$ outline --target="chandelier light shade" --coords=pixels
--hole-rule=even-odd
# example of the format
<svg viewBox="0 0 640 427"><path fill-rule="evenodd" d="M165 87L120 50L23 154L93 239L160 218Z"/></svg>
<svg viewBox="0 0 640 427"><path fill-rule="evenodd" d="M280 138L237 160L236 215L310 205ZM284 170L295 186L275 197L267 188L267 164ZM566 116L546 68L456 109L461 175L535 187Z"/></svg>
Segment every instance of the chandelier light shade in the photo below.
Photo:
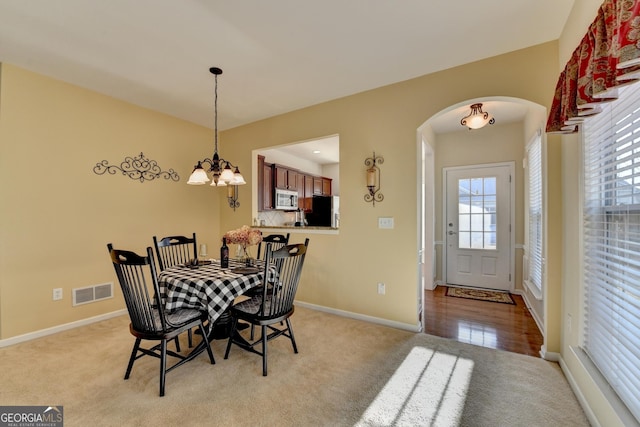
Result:
<svg viewBox="0 0 640 427"><path fill-rule="evenodd" d="M470 129L469 130L479 129L483 127L487 124L495 124L495 118L491 117L488 112L482 112L482 103L475 103L470 106L471 110L470 114L461 119L461 125L466 126Z"/></svg>
<svg viewBox="0 0 640 427"><path fill-rule="evenodd" d="M222 72L221 68L213 67L208 70L215 76L214 108L214 153L211 159L208 158L198 161L187 183L191 185L203 185L210 181L212 186L243 185L247 183L240 172L238 166L232 164L231 162L220 157L218 153L218 119L217 114L218 92L218 77ZM208 165L208 170L205 170L203 165ZM211 178L207 174L211 173Z"/></svg>

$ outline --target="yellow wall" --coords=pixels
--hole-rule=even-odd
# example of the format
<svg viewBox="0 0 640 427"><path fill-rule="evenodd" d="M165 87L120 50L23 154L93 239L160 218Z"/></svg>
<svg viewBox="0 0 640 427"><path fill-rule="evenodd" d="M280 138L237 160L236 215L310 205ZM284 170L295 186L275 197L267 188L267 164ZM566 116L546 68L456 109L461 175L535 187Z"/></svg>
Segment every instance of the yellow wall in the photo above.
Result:
<svg viewBox="0 0 640 427"><path fill-rule="evenodd" d="M311 303L414 325L417 321L417 201L417 129L433 115L464 100L493 96L521 98L548 107L552 98L558 73L557 44L552 42L332 101L229 130L223 133L226 153L244 163L250 161L250 151L246 144L260 148L336 134L340 135L341 225L339 235L310 235L310 262L305 268L299 299ZM374 151L386 159L381 167L383 202L373 205L364 202L365 185L364 160ZM223 229L251 222L250 205L243 205L239 211L240 215L221 219ZM467 159L482 155L486 162L503 160L501 153L484 153L477 147L466 152ZM395 230L379 230L376 221L382 216L395 218ZM381 296L376 293L376 282L386 282L388 294ZM520 129L517 143L522 151L524 130ZM515 160L521 165L522 154Z"/></svg>
<svg viewBox="0 0 640 427"><path fill-rule="evenodd" d="M152 235L185 234L197 232L199 240L216 246L219 239L219 204L211 190L185 185L195 161L211 151L211 130L138 107L6 64L2 66L0 88L0 338L7 338L118 310L124 307L105 244L112 241L116 247L141 251L152 244ZM137 157L142 151L148 159L156 160L163 170L174 168L180 176L180 182L161 180L141 183L120 175L97 175L92 171L95 164L103 160L118 165L128 156ZM116 298L72 308L71 289L114 281ZM52 289L63 288L63 300L52 301Z"/></svg>
<svg viewBox="0 0 640 427"><path fill-rule="evenodd" d="M581 352L577 348L581 341L582 292L581 277L582 266L581 259L581 222L580 197L580 161L581 155L579 134L549 137L554 143L557 151L561 153L561 174L558 174L554 182L561 182L562 196L562 227L557 230L562 236L563 245L558 249L563 261L561 297L552 300L562 308L556 322L561 328L561 354L563 366L569 377L578 388L578 393L588 404L601 426L616 426L629 425L615 413L612 405L605 397L602 390L596 384L596 376L575 354ZM563 68L596 16L602 0L583 0L575 3L570 17L559 41L559 70Z"/></svg>
<svg viewBox="0 0 640 427"><path fill-rule="evenodd" d="M235 213L223 204L224 194L208 187L191 187L184 184L196 159L212 154L210 130L3 64L0 130L2 157L2 272L0 276L2 339L122 308L120 299L71 308L70 288L115 280L104 248L107 242L142 251L154 234L186 234L195 230L213 249L222 232L252 222L249 187L241 188L241 206ZM464 100L490 96L514 97L549 106L558 72L557 43L551 42L288 113L221 133L221 153L239 164L248 182L252 182L251 150L335 134L340 134L341 227L338 235L311 235L310 252L298 298L306 302L411 325L417 325L417 129L434 114ZM178 183L164 181L140 183L121 176L97 176L91 171L94 164L104 158L113 163L142 151L165 168L174 167L183 179ZM382 168L382 191L386 199L374 207L363 200L365 189L364 159L374 151L385 158ZM381 215L395 218L394 230L379 230L376 223ZM64 287L65 300L53 303L50 294L53 287ZM386 295L377 295L376 283L386 282ZM23 165L28 162L37 173L25 176ZM306 236L295 234L293 239L300 241Z"/></svg>
<svg viewBox="0 0 640 427"><path fill-rule="evenodd" d="M241 206L235 213L224 204L224 191L185 185L195 160L211 154L211 130L154 112L6 64L0 67L0 340L121 309L123 305L118 288L112 300L72 308L71 289L115 280L105 247L107 242L142 252L154 235L198 233L198 237L214 254L222 232L251 222L250 188L241 189ZM549 108L558 74L594 18L602 0L584 0L576 3L560 40L495 57L285 114L221 133L221 152L239 164L248 182L252 182L251 150L335 134L340 134L341 227L338 235L311 235L310 252L298 298L306 302L413 325L417 324L416 305L417 191L416 130L433 115L464 100L495 96L521 98ZM623 425L571 347L579 344L580 292L579 173L579 137L548 135L548 209L548 282L545 311L545 329L548 351L560 352L564 369L603 426ZM97 176L91 170L102 159L114 164L142 152L166 169L173 168L182 176L179 183L164 180L140 183L119 175ZM364 160L374 150L385 158L382 168L382 191L386 199L374 207L362 199L365 193ZM378 230L377 219L381 216L395 217L394 230ZM53 302L51 296L54 287L63 287L65 299ZM387 283L387 295L376 295L376 282ZM305 234L294 234L294 241L303 240ZM567 321L569 314L573 320L571 330Z"/></svg>

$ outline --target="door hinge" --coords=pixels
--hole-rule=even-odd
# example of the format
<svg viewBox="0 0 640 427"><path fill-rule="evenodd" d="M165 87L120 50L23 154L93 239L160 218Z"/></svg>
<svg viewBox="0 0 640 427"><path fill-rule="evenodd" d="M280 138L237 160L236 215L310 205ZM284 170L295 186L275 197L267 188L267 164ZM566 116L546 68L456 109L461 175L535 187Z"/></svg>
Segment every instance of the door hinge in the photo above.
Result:
<svg viewBox="0 0 640 427"><path fill-rule="evenodd" d="M511 278L511 274L509 274L509 281L510 283L512 279Z"/></svg>
<svg viewBox="0 0 640 427"><path fill-rule="evenodd" d="M513 176L509 175L509 180L510 184L512 181L512 177Z"/></svg>

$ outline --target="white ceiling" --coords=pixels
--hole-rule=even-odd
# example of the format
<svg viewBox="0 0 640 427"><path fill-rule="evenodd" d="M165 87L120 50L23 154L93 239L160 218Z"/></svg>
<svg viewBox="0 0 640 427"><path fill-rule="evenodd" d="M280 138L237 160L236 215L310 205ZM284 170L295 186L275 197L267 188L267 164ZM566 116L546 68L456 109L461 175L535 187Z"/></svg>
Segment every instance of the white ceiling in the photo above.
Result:
<svg viewBox="0 0 640 427"><path fill-rule="evenodd" d="M219 78L218 122L222 130L315 104L556 39L560 35L574 0L321 0L28 0L0 0L0 61L10 63L145 107L213 128L213 77L208 70L214 65L225 71Z"/></svg>

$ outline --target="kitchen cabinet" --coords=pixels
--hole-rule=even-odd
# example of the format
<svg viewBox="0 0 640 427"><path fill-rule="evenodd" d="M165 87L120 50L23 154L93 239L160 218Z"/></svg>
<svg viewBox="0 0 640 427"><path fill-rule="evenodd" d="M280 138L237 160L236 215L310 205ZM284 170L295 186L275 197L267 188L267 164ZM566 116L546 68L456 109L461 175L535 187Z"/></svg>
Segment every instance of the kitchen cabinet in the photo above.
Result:
<svg viewBox="0 0 640 427"><path fill-rule="evenodd" d="M303 177L303 197L301 200L299 197L299 204L302 209L306 212L311 212L312 208L313 186L313 176L304 174Z"/></svg>
<svg viewBox="0 0 640 427"><path fill-rule="evenodd" d="M274 201L273 198L273 165L265 162L264 156L258 155L258 172L259 170L258 179L258 211L272 210Z"/></svg>
<svg viewBox="0 0 640 427"><path fill-rule="evenodd" d="M293 190L297 190L297 179L298 171L293 169L288 168L280 165L275 165L274 168L275 187L284 189Z"/></svg>
<svg viewBox="0 0 640 427"><path fill-rule="evenodd" d="M298 208L304 210L305 208L304 204L305 190L305 174L301 173L297 173L296 178L296 184L298 195Z"/></svg>
<svg viewBox="0 0 640 427"><path fill-rule="evenodd" d="M279 164L265 162L265 156L258 155L257 171L259 171L258 176L258 211L266 211L275 209L274 200L275 188L297 191L298 197L298 208L302 209L307 212L311 212L312 208L313 195L332 195L332 179L330 178L309 174L297 169Z"/></svg>
<svg viewBox="0 0 640 427"><path fill-rule="evenodd" d="M322 194L327 196L332 195L332 180L329 178L323 177L322 180Z"/></svg>
<svg viewBox="0 0 640 427"><path fill-rule="evenodd" d="M313 177L313 194L318 195L322 195L322 186L323 188L322 182L322 178L320 177Z"/></svg>
<svg viewBox="0 0 640 427"><path fill-rule="evenodd" d="M313 194L318 195L323 195L327 196L332 195L332 179L324 177L313 177Z"/></svg>

